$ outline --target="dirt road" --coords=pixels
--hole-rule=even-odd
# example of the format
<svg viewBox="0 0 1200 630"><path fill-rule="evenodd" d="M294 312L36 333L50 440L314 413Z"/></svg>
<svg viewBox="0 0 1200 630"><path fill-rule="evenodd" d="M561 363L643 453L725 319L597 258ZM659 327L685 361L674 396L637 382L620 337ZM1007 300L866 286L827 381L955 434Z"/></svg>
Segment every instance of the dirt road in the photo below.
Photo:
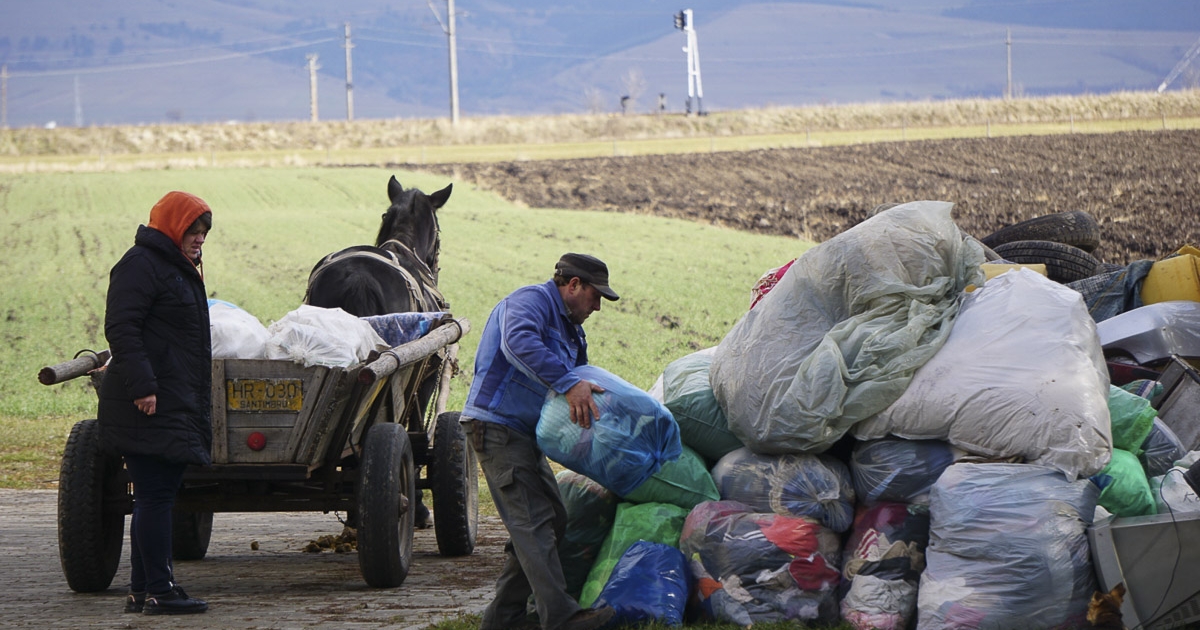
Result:
<svg viewBox="0 0 1200 630"><path fill-rule="evenodd" d="M216 514L209 552L205 560L176 564L176 577L189 592L210 602L209 613L169 619L123 613L123 599L129 572L127 544L113 585L104 593L76 594L67 587L58 559L56 512L57 493L52 490L0 490L0 536L5 552L0 558L4 595L0 599L0 617L5 628L222 628L226 629L305 628L419 629L444 619L481 612L491 597L494 578L498 575L506 535L498 517L481 517L476 553L459 559L438 556L433 529L416 531L413 568L403 586L395 589L371 589L361 580L356 553L303 553L306 543L323 535L341 533L342 526L332 514L308 513ZM250 549L255 540L259 550Z"/></svg>

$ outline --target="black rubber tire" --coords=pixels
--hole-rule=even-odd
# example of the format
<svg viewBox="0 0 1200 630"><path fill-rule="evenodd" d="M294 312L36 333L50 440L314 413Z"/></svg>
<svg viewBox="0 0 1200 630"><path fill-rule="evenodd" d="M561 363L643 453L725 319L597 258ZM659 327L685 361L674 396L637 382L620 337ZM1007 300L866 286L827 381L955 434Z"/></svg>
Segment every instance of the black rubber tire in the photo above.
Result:
<svg viewBox="0 0 1200 630"><path fill-rule="evenodd" d="M1098 222L1093 215L1082 211L1069 211L1032 218L1000 229L981 239L983 244L993 249L1000 245L1020 241L1050 241L1070 245L1089 253L1096 249L1100 242L1100 230Z"/></svg>
<svg viewBox="0 0 1200 630"><path fill-rule="evenodd" d="M173 558L178 561L194 561L203 559L206 555L211 538L213 521L213 512L184 512L176 510L172 515L173 529L172 552Z"/></svg>
<svg viewBox="0 0 1200 630"><path fill-rule="evenodd" d="M436 418L432 459L429 468L434 516L434 526L439 552L444 556L463 556L473 554L478 528L478 460L474 449L468 444L466 434L460 426L460 412L444 412Z"/></svg>
<svg viewBox="0 0 1200 630"><path fill-rule="evenodd" d="M1048 278L1060 283L1069 283L1095 275L1101 266L1098 260L1090 254L1074 246L1051 241L1032 240L1028 241L1017 241L996 246L994 251L1007 261L1022 264L1045 264Z"/></svg>
<svg viewBox="0 0 1200 630"><path fill-rule="evenodd" d="M102 446L98 422L93 419L79 421L72 428L65 447L60 468L58 503L58 537L60 562L69 587L76 592L94 592L106 590L115 576L121 556L124 537L125 507L128 503L128 484L124 480L121 457Z"/></svg>
<svg viewBox="0 0 1200 630"><path fill-rule="evenodd" d="M406 578L412 563L416 483L411 443L403 426L393 423L374 424L368 431L363 450L356 493L357 512L359 521L357 531L359 566L367 585L378 588L399 587Z"/></svg>

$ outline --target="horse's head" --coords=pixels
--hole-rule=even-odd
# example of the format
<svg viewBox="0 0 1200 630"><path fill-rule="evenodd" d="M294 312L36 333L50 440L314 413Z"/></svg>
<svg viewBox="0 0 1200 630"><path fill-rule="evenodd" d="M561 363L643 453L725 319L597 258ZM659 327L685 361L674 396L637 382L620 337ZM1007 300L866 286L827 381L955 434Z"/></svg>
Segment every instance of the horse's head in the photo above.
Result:
<svg viewBox="0 0 1200 630"><path fill-rule="evenodd" d="M439 267L440 231L436 211L446 203L452 191L452 183L443 189L428 195L415 188L405 190L393 175L388 182L388 194L391 204L383 216L380 230L375 245L382 248L388 240L395 240L403 244L428 266L436 279Z"/></svg>

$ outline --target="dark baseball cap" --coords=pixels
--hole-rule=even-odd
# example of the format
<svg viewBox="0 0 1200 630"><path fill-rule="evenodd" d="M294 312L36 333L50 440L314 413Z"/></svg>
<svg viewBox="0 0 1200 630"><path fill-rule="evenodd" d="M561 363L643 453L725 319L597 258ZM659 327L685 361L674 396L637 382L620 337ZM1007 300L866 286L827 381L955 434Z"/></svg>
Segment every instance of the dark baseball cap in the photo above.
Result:
<svg viewBox="0 0 1200 630"><path fill-rule="evenodd" d="M565 278L578 277L595 288L605 298L615 301L619 299L619 295L609 287L608 269L604 262L590 255L574 253L565 253L555 265L555 274Z"/></svg>

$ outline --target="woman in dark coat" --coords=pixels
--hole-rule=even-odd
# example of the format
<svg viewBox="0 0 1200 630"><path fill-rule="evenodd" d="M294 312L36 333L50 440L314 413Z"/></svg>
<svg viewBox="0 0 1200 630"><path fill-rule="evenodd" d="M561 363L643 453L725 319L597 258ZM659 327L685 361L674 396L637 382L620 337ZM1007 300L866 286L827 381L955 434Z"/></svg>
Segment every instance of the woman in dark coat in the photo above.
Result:
<svg viewBox="0 0 1200 630"><path fill-rule="evenodd" d="M172 509L187 465L211 465L211 351L209 314L201 264L201 249L212 222L210 206L196 196L178 191L167 193L151 210L148 224L138 227L134 245L110 271L104 330L112 355L100 392L98 418L103 442L123 456L133 485L134 505L130 531L132 577L125 611L152 614L204 613L207 603L188 596L174 581L172 565Z"/></svg>

